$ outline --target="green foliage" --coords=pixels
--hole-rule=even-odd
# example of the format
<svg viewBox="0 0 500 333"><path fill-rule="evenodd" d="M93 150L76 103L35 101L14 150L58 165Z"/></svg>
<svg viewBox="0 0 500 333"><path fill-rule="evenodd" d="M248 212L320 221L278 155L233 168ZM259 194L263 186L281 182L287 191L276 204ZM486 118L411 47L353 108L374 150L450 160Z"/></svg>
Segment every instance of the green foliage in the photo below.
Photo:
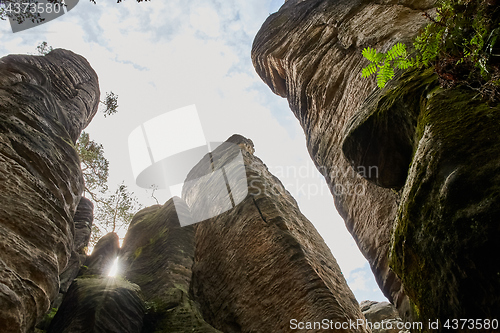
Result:
<svg viewBox="0 0 500 333"><path fill-rule="evenodd" d="M27 20L38 23L42 23L45 19L41 17L40 13L38 12L33 13L32 10L26 10L25 8L26 4L38 4L38 0L2 0L0 3L0 20L6 20L8 17L20 24ZM57 3L62 4L62 0L48 0L46 1L53 4Z"/></svg>
<svg viewBox="0 0 500 333"><path fill-rule="evenodd" d="M414 45L420 54L419 60L426 66L441 59L451 59L457 64L468 62L475 65L483 77L490 72L488 63L497 40L499 30L498 25L498 8L490 8L486 1L441 0L438 3L437 14L435 18L428 16L431 22L416 39ZM492 14L496 11L496 15Z"/></svg>
<svg viewBox="0 0 500 333"><path fill-rule="evenodd" d="M118 187L112 194L109 194L100 198L98 203L99 209L95 212L94 217L99 222L96 227L101 235L109 232L116 232L129 225L135 212L139 209L140 205L135 197L133 192L129 192L127 186L122 183Z"/></svg>
<svg viewBox="0 0 500 333"><path fill-rule="evenodd" d="M104 101L100 101L106 107L103 111L105 117L115 114L117 111L118 105L117 101L119 96L115 94L111 91L106 93L106 97Z"/></svg>
<svg viewBox="0 0 500 333"><path fill-rule="evenodd" d="M393 78L395 74L395 68L406 69L414 65L412 61L407 59L408 56L405 45L401 43L397 43L386 53L379 52L372 48L365 48L362 52L363 56L370 61L370 64L366 67L362 69L362 77L365 78L373 74L377 73L377 84L379 88L383 88L387 82Z"/></svg>
<svg viewBox="0 0 500 333"><path fill-rule="evenodd" d="M108 190L107 184L109 173L109 161L104 156L104 150L103 146L90 139L89 134L83 131L77 142L76 148L80 157L81 167L85 181L85 192L89 194L95 200L97 200L97 192L104 193Z"/></svg>
<svg viewBox="0 0 500 333"><path fill-rule="evenodd" d="M51 45L50 47L46 41L44 41L39 45L37 47L37 51L39 55L46 55L52 51L53 49Z"/></svg>

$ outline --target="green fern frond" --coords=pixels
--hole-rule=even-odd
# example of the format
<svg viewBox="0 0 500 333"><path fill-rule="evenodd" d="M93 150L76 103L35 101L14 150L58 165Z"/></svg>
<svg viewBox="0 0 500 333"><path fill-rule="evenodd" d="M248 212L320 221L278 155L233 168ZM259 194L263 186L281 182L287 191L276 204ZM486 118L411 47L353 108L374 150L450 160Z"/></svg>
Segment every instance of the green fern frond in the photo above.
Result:
<svg viewBox="0 0 500 333"><path fill-rule="evenodd" d="M403 43L398 43L394 45L387 53L386 59L390 61L400 57L405 57L407 56L406 47Z"/></svg>
<svg viewBox="0 0 500 333"><path fill-rule="evenodd" d="M373 74L376 73L377 68L376 64L372 62L366 67L362 69L362 77L364 78L368 77Z"/></svg>
<svg viewBox="0 0 500 333"><path fill-rule="evenodd" d="M377 84L379 88L383 88L387 82L393 78L395 73L393 68L391 67L389 63L386 63L382 66L381 66L377 76Z"/></svg>
<svg viewBox="0 0 500 333"><path fill-rule="evenodd" d="M369 47L367 48L366 48L362 51L362 55L367 59L372 62L378 63L379 62L383 59L385 55L381 53L378 53L377 50L376 50Z"/></svg>

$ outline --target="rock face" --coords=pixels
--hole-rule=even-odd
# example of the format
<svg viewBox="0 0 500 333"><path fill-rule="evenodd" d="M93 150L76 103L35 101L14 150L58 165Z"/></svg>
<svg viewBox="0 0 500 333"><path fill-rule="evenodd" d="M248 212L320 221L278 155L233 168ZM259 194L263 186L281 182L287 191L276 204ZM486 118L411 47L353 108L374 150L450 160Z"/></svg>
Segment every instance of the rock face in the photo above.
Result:
<svg viewBox="0 0 500 333"><path fill-rule="evenodd" d="M119 237L115 232L111 232L99 239L93 250L91 255L86 259L84 267L80 271L79 275L98 275L107 276L112 268L114 262L118 256L120 250L119 241Z"/></svg>
<svg viewBox="0 0 500 333"><path fill-rule="evenodd" d="M98 77L85 59L69 51L55 50L46 56L33 56L13 55L0 59L0 199L1 205L0 214L0 322L3 332L24 332L30 330L49 308L50 302L59 292L59 275L65 267L72 252L75 232L73 217L83 189L83 183L78 156L73 146L81 131L89 122L97 110L99 99Z"/></svg>
<svg viewBox="0 0 500 333"><path fill-rule="evenodd" d="M371 327L372 333L409 333L409 331L404 329L399 329L398 327L404 328L405 323L401 319L396 308L392 304L385 302L364 301L360 303L361 310L366 319L371 324L366 324Z"/></svg>
<svg viewBox="0 0 500 333"><path fill-rule="evenodd" d="M135 215L126 235L120 256L120 269L125 278L139 285L147 308L147 312L144 321L143 332L198 332L217 333L218 331L205 322L196 305L191 298L189 291L192 278L192 269L194 258L194 230L193 226L180 227L178 215L189 214L188 207L178 203L174 205L175 199L170 199L164 206L154 206L144 209Z"/></svg>
<svg viewBox="0 0 500 333"><path fill-rule="evenodd" d="M144 313L143 301L139 294L141 289L136 285L122 279L110 277L91 277L89 278L79 278L75 279L68 291L60 308L57 312L48 329L48 333L75 333L98 332L121 333L140 333L142 328L142 321Z"/></svg>
<svg viewBox="0 0 500 333"><path fill-rule="evenodd" d="M195 253L193 271L192 289L195 299L200 305L204 318L215 327L224 332L286 332L292 329L291 322L320 322L323 318L336 322L348 322L363 318L356 301L330 251L312 224L301 214L295 201L276 178L270 174L265 165L255 156L252 141L235 134L227 142L234 145L221 145L209 156L200 162L189 174L183 189L183 198L191 209L195 221L199 211L211 211L213 202L220 195L215 192L217 179L210 179L207 184L196 180L212 171L224 168L226 181L230 184L232 198L244 198L232 209L195 225ZM241 150L247 175L243 180L234 178L237 166L229 164ZM335 330L350 332L366 332L362 326L357 330ZM316 333L330 330L315 329Z"/></svg>
<svg viewBox="0 0 500 333"><path fill-rule="evenodd" d="M496 318L500 312L500 257L491 254L500 253L500 177L499 173L500 157L500 130L497 125L500 121L500 105L492 106L474 97L475 92L465 88L455 88L448 90L437 89L421 96L422 104L419 114L413 158L402 194L392 242L391 265L401 278L419 316L423 319L437 318L444 322L449 318ZM410 75L406 76L421 82L421 75ZM394 91L386 91L381 95L395 97ZM376 112L391 112L396 111L380 108Z"/></svg>
<svg viewBox="0 0 500 333"><path fill-rule="evenodd" d="M309 153L329 184L337 207L362 252L367 257L383 292L398 308L403 318L423 321L440 319L443 323L449 318L493 318L500 310L500 258L488 256L500 250L497 239L500 235L499 215L498 142L498 106L489 106L464 87L441 91L432 71L413 70L399 76L383 90L375 89L375 81L360 78L361 69L369 63L362 58L362 49L369 46L384 52L397 42L408 42L425 22L421 14L431 3L415 1L388 2L332 1L290 1L266 20L254 41L252 57L257 72L276 94L287 98L291 108L305 130Z"/></svg>
<svg viewBox="0 0 500 333"><path fill-rule="evenodd" d="M252 58L256 71L276 94L287 98L291 109L305 131L309 153L317 167L324 176L334 197L336 206L363 254L368 259L377 281L385 295L399 307L404 316L409 310L409 305L398 278L388 266L391 233L398 206L398 197L392 190L382 188L376 185L402 186L406 173L400 171L394 175L383 174L377 169L381 163L389 160L367 160L359 164L357 169L365 178L352 170L350 161L345 158L342 151L342 144L349 122L375 87L375 80L361 79L361 71L369 62L362 57L362 49L368 46L385 52L397 41L409 41L426 22L421 11L432 7L432 1L401 1L396 4L390 1L367 2L363 1L331 1L327 0L297 1L289 0L274 14L267 19L255 38L252 53ZM395 160L409 163L411 156L411 147L397 146L400 153L394 156ZM387 142L370 142L384 147ZM365 179L375 180L375 184Z"/></svg>

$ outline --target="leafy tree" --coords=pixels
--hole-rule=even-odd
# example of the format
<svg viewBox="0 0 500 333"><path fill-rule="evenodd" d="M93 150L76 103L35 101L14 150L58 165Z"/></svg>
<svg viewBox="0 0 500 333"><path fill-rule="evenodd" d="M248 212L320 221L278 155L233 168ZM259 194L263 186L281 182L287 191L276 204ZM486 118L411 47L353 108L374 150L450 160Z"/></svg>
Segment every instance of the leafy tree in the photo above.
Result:
<svg viewBox="0 0 500 333"><path fill-rule="evenodd" d="M106 93L106 97L104 101L99 101L106 107L103 111L105 117L115 114L117 111L118 105L117 100L118 102L118 95L114 94L112 91L108 93Z"/></svg>
<svg viewBox="0 0 500 333"><path fill-rule="evenodd" d="M104 149L102 145L97 143L89 138L89 134L84 131L80 136L77 142L76 148L80 157L81 167L85 181L85 193L90 195L94 201L99 201L99 193L105 193L108 189L107 183L109 172L109 161L104 156Z"/></svg>
<svg viewBox="0 0 500 333"><path fill-rule="evenodd" d="M136 211L141 207L136 198L133 192L129 192L127 186L121 183L113 193L101 197L96 201L97 205L97 209L95 210L94 219L98 222L93 224L93 230L90 243L95 244L102 235L111 232L117 232L122 229L127 228L131 221Z"/></svg>
<svg viewBox="0 0 500 333"><path fill-rule="evenodd" d="M76 147L78 153L80 157L81 167L85 182L84 196L89 195L94 203L94 221L90 245L91 248L97 242L100 237L109 232L115 232L127 227L130 223L135 212L141 207L135 197L133 192L129 192L127 186L122 183L118 186L114 192L108 191L109 162L104 156L104 149L102 145L91 140L88 133L83 131L77 142Z"/></svg>

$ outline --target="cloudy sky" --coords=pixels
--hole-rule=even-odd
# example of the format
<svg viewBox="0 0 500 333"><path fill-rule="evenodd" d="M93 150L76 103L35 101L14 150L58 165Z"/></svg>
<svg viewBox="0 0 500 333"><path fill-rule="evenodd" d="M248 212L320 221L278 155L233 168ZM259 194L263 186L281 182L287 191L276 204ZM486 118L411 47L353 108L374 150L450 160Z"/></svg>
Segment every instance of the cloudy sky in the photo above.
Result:
<svg viewBox="0 0 500 333"><path fill-rule="evenodd" d="M249 56L253 39L264 20L279 9L283 1L269 0L174 0L139 3L129 0L119 4L108 0L97 0L97 5L81 0L73 10L54 20L22 32L12 33L8 21L0 21L0 55L19 53L36 53L36 46L45 41L55 48L69 49L86 57L99 76L101 94L111 91L118 95L119 113L106 118L100 112L87 129L92 139L103 144L106 156L110 162L110 188L114 187L123 181L137 195L144 206L155 204L150 192L135 186L127 144L129 134L144 122L169 111L195 104L207 141L224 141L235 132L253 140L257 155L282 182L298 202L301 210L316 227L332 251L358 301L367 299L381 301L385 299L377 287L370 269L335 210L332 197L324 181L316 171L306 149L304 134L284 99L273 94L255 73ZM156 197L163 202L167 199L164 194L157 192Z"/></svg>

